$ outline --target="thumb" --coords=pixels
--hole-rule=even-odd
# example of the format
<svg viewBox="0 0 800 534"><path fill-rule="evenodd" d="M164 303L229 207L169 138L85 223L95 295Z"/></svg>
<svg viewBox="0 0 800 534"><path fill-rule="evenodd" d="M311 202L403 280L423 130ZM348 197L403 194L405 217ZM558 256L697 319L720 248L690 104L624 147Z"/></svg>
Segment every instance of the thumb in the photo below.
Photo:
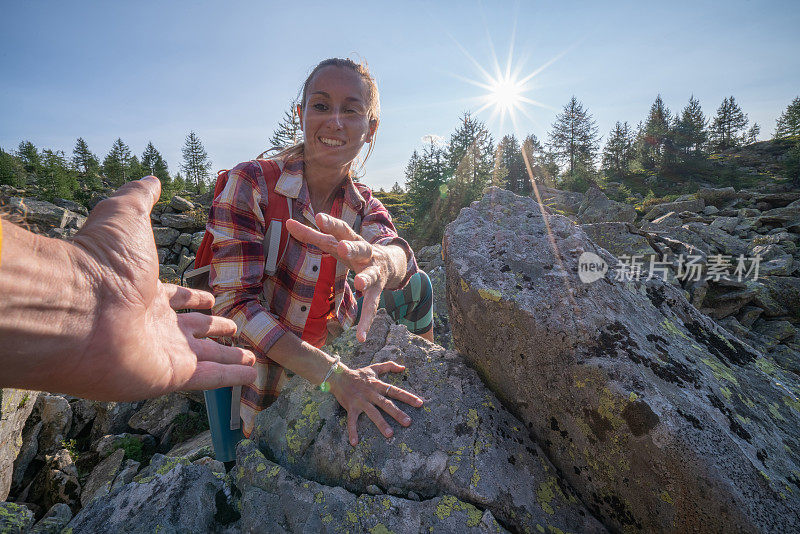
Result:
<svg viewBox="0 0 800 534"><path fill-rule="evenodd" d="M147 176L139 180L129 182L120 187L111 198L118 197L124 198L131 205L149 214L156 202L159 200L161 192L161 184L158 178L154 176Z"/></svg>

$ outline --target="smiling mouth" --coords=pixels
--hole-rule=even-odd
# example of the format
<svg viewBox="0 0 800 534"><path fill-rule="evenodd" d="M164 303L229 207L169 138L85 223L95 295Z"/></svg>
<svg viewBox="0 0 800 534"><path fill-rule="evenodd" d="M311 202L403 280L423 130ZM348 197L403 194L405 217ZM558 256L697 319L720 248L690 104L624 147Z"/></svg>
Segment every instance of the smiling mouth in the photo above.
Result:
<svg viewBox="0 0 800 534"><path fill-rule="evenodd" d="M345 142L340 140L329 138L323 137L319 137L320 142L321 142L327 146L334 147L344 146Z"/></svg>

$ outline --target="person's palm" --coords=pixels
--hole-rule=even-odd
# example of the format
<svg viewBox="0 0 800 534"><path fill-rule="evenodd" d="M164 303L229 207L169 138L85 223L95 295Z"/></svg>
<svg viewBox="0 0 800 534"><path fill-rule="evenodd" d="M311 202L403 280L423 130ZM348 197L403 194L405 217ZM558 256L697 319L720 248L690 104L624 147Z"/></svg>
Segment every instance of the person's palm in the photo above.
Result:
<svg viewBox="0 0 800 534"><path fill-rule="evenodd" d="M98 204L74 240L76 247L74 259L91 273L100 305L94 320L96 333L89 342L79 364L69 371L74 390L92 398L121 400L151 397L178 389L207 389L250 382L255 380L254 355L247 350L222 346L204 336L233 336L237 326L230 320L197 313L176 314L173 308L209 309L213 304L213 297L207 293L162 283L158 279L158 263L149 214L161 191L158 179L151 177L124 185L116 195Z"/></svg>

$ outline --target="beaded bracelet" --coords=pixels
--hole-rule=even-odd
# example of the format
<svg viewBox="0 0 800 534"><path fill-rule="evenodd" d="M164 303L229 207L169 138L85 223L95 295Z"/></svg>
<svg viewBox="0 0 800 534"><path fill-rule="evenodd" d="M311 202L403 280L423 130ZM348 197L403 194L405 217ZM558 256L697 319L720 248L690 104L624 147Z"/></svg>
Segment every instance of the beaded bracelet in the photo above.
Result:
<svg viewBox="0 0 800 534"><path fill-rule="evenodd" d="M333 373L341 373L343 369L339 365L340 360L340 356L336 355L333 363L328 371L319 387L320 390L327 393L330 389L330 385L327 381Z"/></svg>

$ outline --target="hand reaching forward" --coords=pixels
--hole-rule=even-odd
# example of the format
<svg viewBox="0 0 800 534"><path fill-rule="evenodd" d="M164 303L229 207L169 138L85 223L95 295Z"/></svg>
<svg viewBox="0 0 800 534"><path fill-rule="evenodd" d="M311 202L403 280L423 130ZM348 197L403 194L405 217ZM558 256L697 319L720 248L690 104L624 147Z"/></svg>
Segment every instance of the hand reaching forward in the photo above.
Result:
<svg viewBox="0 0 800 534"><path fill-rule="evenodd" d="M4 238L1 282L12 289L24 262L28 283L9 299L8 309L15 319L7 325L0 319L0 339L12 342L8 353L0 346L0 362L4 363L3 382L13 386L62 392L93 399L122 401L149 398L182 389L208 389L251 382L255 379L254 356L250 351L221 345L205 337L234 335L237 327L232 320L196 313L176 314L173 309L208 309L214 304L212 295L158 281L158 263L149 214L160 193L160 183L154 176L124 185L115 195L97 205L71 243L38 237L10 225L13 230L11 246L18 252L7 255L8 240ZM25 241L33 241L32 250L24 259ZM28 341L13 346L16 338L24 338Z"/></svg>
<svg viewBox="0 0 800 534"><path fill-rule="evenodd" d="M362 292L364 297L361 313L361 318L357 327L357 337L359 341L364 342L372 322L377 312L381 293L385 287L395 285L401 281L405 273L407 258L402 248L395 246L384 246L371 244L357 234L345 221L320 212L314 219L320 232L291 219L286 221L287 230L299 241L314 245L343 262L356 273L355 280L355 289Z"/></svg>

